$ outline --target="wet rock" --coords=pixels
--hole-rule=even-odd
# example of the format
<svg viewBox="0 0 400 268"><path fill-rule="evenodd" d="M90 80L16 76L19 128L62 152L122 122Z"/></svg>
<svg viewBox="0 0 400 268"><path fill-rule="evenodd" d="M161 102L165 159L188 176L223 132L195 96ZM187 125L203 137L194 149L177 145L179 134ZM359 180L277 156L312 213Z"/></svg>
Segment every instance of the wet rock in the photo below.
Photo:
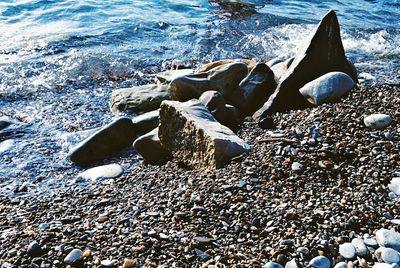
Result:
<svg viewBox="0 0 400 268"><path fill-rule="evenodd" d="M170 95L173 100L186 101L199 98L201 94L209 90L219 91L225 99L237 88L241 80L247 75L248 71L247 65L243 63L232 63L229 64L218 66L205 73L201 73L192 75L182 76L175 79L170 83Z"/></svg>
<svg viewBox="0 0 400 268"><path fill-rule="evenodd" d="M28 256L33 257L39 257L43 254L41 246L35 241L34 241L30 243L27 248L27 252Z"/></svg>
<svg viewBox="0 0 400 268"><path fill-rule="evenodd" d="M339 246L339 251L340 255L346 259L348 259L350 260L355 258L356 253L356 249L353 245L352 243L345 243Z"/></svg>
<svg viewBox="0 0 400 268"><path fill-rule="evenodd" d="M11 125L12 123L12 122L9 118L5 117L0 117L0 130L1 130Z"/></svg>
<svg viewBox="0 0 400 268"><path fill-rule="evenodd" d="M395 177L394 179L393 177L389 185L388 186L390 191L391 191L398 196L400 196L400 177Z"/></svg>
<svg viewBox="0 0 400 268"><path fill-rule="evenodd" d="M351 243L355 247L356 255L363 257L369 254L369 250L368 249L364 242L364 240L360 238L354 238Z"/></svg>
<svg viewBox="0 0 400 268"><path fill-rule="evenodd" d="M203 104L211 113L217 121L226 126L230 127L236 125L240 121L238 113L235 107L226 104L224 99L221 94L217 91L206 91L201 95L199 99Z"/></svg>
<svg viewBox="0 0 400 268"><path fill-rule="evenodd" d="M282 268L284 267L280 264L275 262L267 262L264 266L264 268Z"/></svg>
<svg viewBox="0 0 400 268"><path fill-rule="evenodd" d="M373 129L383 129L390 125L392 122L392 118L390 115L382 114L371 114L373 115L366 116L364 119L364 123L366 127Z"/></svg>
<svg viewBox="0 0 400 268"><path fill-rule="evenodd" d="M113 178L119 177L123 172L123 168L120 165L116 164L108 164L110 165L105 165L92 168L89 169L79 174L78 177L81 178L95 182L100 179L104 179Z"/></svg>
<svg viewBox="0 0 400 268"><path fill-rule="evenodd" d="M171 153L163 147L160 141L158 133L159 129L157 127L151 131L135 140L133 144L133 148L143 157L146 163L153 164L162 164L172 158Z"/></svg>
<svg viewBox="0 0 400 268"><path fill-rule="evenodd" d="M195 70L191 69L179 69L177 70L169 70L156 74L156 79L161 83L168 84L173 80L178 77L193 74Z"/></svg>
<svg viewBox="0 0 400 268"><path fill-rule="evenodd" d="M5 140L1 142L0 143L0 154L4 153L10 150L11 149L15 146L15 141L12 139L8 139L6 140Z"/></svg>
<svg viewBox="0 0 400 268"><path fill-rule="evenodd" d="M330 72L310 82L309 82L300 89L300 93L311 103L315 105L319 105L325 103L333 102L339 99L350 91L354 86L354 82L350 76L344 73L340 72Z"/></svg>
<svg viewBox="0 0 400 268"><path fill-rule="evenodd" d="M174 101L166 101L162 103L160 114L159 137L163 146L168 150L172 152L173 156L185 163L187 166L202 168L200 167L219 168L234 157L246 152L251 148L243 140L238 137L228 128L218 123L203 104L197 100L193 100L182 103Z"/></svg>
<svg viewBox="0 0 400 268"><path fill-rule="evenodd" d="M252 60L246 59L223 59L221 60L220 60L208 63L203 65L196 70L196 73L204 73L209 71L219 66L234 63L242 63L246 64L250 72L253 69L256 64L256 62Z"/></svg>
<svg viewBox="0 0 400 268"><path fill-rule="evenodd" d="M147 133L157 127L159 122L159 110L155 110L155 111L148 112L137 116L132 119L133 126L135 133L137 137Z"/></svg>
<svg viewBox="0 0 400 268"><path fill-rule="evenodd" d="M309 264L311 267L318 268L329 268L331 264L329 259L327 257L323 256L317 256L319 257L314 257L314 258L310 260Z"/></svg>
<svg viewBox="0 0 400 268"><path fill-rule="evenodd" d="M376 239L378 243L381 247L384 247L391 248L397 251L400 251L400 233L397 232L393 230L381 229L376 232Z"/></svg>
<svg viewBox="0 0 400 268"><path fill-rule="evenodd" d="M73 148L69 154L69 157L71 161L79 165L86 165L109 157L119 152L125 148L131 145L134 140L136 135L131 118L119 118L102 128L79 144Z"/></svg>
<svg viewBox="0 0 400 268"><path fill-rule="evenodd" d="M147 85L137 86L130 88L119 89L111 93L110 100L110 107L113 112L125 112L129 113L140 112L145 112L155 110L159 108L161 101L169 99L169 94L168 85L160 84L149 84Z"/></svg>
<svg viewBox="0 0 400 268"><path fill-rule="evenodd" d="M345 56L345 52L341 41L339 24L336 15L334 11L330 11L322 20L313 34L309 42L304 44L295 57L293 62L279 84L276 90L270 97L263 107L256 112L253 117L258 120L268 115L276 112L309 107L310 105L306 99L300 94L299 89L309 82L329 72L338 71L348 74L357 83L357 77Z"/></svg>
<svg viewBox="0 0 400 268"><path fill-rule="evenodd" d="M276 87L276 83L274 79L274 75L270 68L264 63L258 63L250 73L240 82L239 87L236 88L228 98L228 102L238 108L242 115L246 116L251 115L263 105L268 98L274 91Z"/></svg>
<svg viewBox="0 0 400 268"><path fill-rule="evenodd" d="M273 65L273 66L270 67L274 74L274 78L277 83L278 83L288 70L294 59L295 58L291 58L286 60Z"/></svg>
<svg viewBox="0 0 400 268"><path fill-rule="evenodd" d="M381 253L381 257L384 262L390 264L395 263L400 263L400 253L395 250L391 248L383 248Z"/></svg>
<svg viewBox="0 0 400 268"><path fill-rule="evenodd" d="M65 257L64 262L66 264L73 266L73 267L82 265L83 263L82 256L83 252L79 249L74 249Z"/></svg>

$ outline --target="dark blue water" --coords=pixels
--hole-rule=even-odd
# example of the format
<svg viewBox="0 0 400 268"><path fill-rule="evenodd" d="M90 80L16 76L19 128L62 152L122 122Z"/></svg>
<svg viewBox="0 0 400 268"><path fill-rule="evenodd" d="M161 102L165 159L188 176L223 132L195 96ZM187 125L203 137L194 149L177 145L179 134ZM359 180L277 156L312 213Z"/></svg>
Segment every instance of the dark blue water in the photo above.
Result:
<svg viewBox="0 0 400 268"><path fill-rule="evenodd" d="M191 67L219 58L244 57L265 61L275 57L289 57L295 53L298 46L328 10L336 9L342 28L342 37L347 54L359 71L361 79L368 83L382 83L399 84L400 78L400 0L306 1L298 1L180 0L176 1L158 0L101 0L84 1L62 0L2 0L0 4L0 115L13 120L14 124L1 132L0 137L0 185L4 193L12 190L16 183L41 181L50 184L57 184L75 176L79 170L64 159L69 146L66 134L103 125L113 117L108 108L108 94L114 89L142 83L147 74L166 69L178 61Z"/></svg>

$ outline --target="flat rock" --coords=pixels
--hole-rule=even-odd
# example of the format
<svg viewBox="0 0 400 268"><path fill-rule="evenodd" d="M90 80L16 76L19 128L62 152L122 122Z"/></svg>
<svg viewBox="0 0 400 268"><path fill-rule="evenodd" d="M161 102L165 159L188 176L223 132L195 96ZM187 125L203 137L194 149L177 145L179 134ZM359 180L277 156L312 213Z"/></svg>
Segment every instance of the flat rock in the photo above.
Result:
<svg viewBox="0 0 400 268"><path fill-rule="evenodd" d="M99 130L77 145L72 149L68 155L71 161L79 165L86 165L101 160L105 159L119 152L132 144L136 135L131 118L119 118Z"/></svg>
<svg viewBox="0 0 400 268"><path fill-rule="evenodd" d="M373 129L383 129L390 125L392 122L392 118L390 115L384 114L371 114L373 115L366 116L364 119L364 123L366 127Z"/></svg>
<svg viewBox="0 0 400 268"><path fill-rule="evenodd" d="M201 168L205 167L210 168L220 168L234 157L238 156L248 151L250 148L248 144L238 137L228 128L220 124L216 120L202 103L197 100L191 100L183 103L175 101L164 101L161 106L160 114L159 137L163 146L168 150L172 152L173 156L180 160L188 166L192 167Z"/></svg>
<svg viewBox="0 0 400 268"><path fill-rule="evenodd" d="M258 120L270 114L288 110L305 108L310 106L309 102L300 94L299 89L309 82L327 73L337 71L343 72L349 75L357 83L357 77L353 67L346 58L340 35L340 29L337 17L334 11L330 11L323 18L308 42L304 43L301 49L299 50L289 68L282 78L274 93L270 97L266 103L255 113L253 117Z"/></svg>
<svg viewBox="0 0 400 268"><path fill-rule="evenodd" d="M355 258L356 254L356 249L352 243L344 243L339 246L339 251L340 255L346 259L348 259L350 260Z"/></svg>
<svg viewBox="0 0 400 268"><path fill-rule="evenodd" d="M78 177L82 178L86 180L90 180L94 182L100 179L113 178L119 177L123 172L123 168L120 165L116 164L108 164L110 165L105 165L92 168L89 169L79 174Z"/></svg>
<svg viewBox="0 0 400 268"><path fill-rule="evenodd" d="M388 186L389 190L391 191L398 196L400 196L400 177L395 177L394 179L393 177L389 185Z"/></svg>
<svg viewBox="0 0 400 268"><path fill-rule="evenodd" d="M210 70L208 72L184 76L178 77L171 82L169 90L172 100L185 101L199 98L201 94L209 90L219 91L226 99L238 86L240 82L248 73L248 68L246 64L238 62L240 63L233 63L221 65Z"/></svg>
<svg viewBox="0 0 400 268"><path fill-rule="evenodd" d="M143 157L146 163L153 164L162 164L172 158L171 154L168 150L163 147L159 138L158 132L158 128L155 129L144 135L136 139L133 144L133 148Z"/></svg>
<svg viewBox="0 0 400 268"><path fill-rule="evenodd" d="M153 111L142 114L135 117L132 120L134 130L137 137L145 134L149 132L158 126L159 120L159 109L154 111Z"/></svg>
<svg viewBox="0 0 400 268"><path fill-rule="evenodd" d="M373 248L377 248L379 247L378 243L375 239L371 238L365 238L364 241L365 245Z"/></svg>
<svg viewBox="0 0 400 268"><path fill-rule="evenodd" d="M168 85L162 84L149 84L147 85L137 86L130 88L119 89L111 93L110 98L110 107L113 112L128 112L126 113L145 112L150 111L158 109L162 101L170 98L169 94Z"/></svg>
<svg viewBox="0 0 400 268"><path fill-rule="evenodd" d="M248 75L240 82L239 87L236 88L228 98L228 102L238 108L241 113L245 116L251 115L262 106L269 97L274 91L276 87L276 83L274 78L274 74L268 66L264 63L258 63Z"/></svg>
<svg viewBox="0 0 400 268"><path fill-rule="evenodd" d="M393 230L381 229L376 232L376 239L378 243L381 247L384 247L391 248L397 251L400 251L400 233L397 232Z"/></svg>
<svg viewBox="0 0 400 268"><path fill-rule="evenodd" d="M319 105L324 103L328 103L336 101L349 92L354 86L354 82L350 76L344 73L340 72L330 72L308 83L301 88L300 92L311 104L315 105Z"/></svg>
<svg viewBox="0 0 400 268"><path fill-rule="evenodd" d="M194 70L192 69L179 69L177 70L169 70L156 74L155 76L158 82L168 84L173 80L178 77L186 75L189 75L194 73Z"/></svg>
<svg viewBox="0 0 400 268"><path fill-rule="evenodd" d="M386 248L382 249L381 257L384 262L390 264L395 264L400 263L400 253L395 250L391 248Z"/></svg>
<svg viewBox="0 0 400 268"><path fill-rule="evenodd" d="M363 239L359 238L354 238L351 242L354 247L355 247L356 255L363 257L369 254L369 251Z"/></svg>
<svg viewBox="0 0 400 268"><path fill-rule="evenodd" d="M210 70L220 66L232 63L243 63L247 65L250 72L253 69L256 64L256 62L252 60L248 59L223 59L221 60L220 60L208 63L201 66L197 69L196 68L196 73L204 73L210 71Z"/></svg>

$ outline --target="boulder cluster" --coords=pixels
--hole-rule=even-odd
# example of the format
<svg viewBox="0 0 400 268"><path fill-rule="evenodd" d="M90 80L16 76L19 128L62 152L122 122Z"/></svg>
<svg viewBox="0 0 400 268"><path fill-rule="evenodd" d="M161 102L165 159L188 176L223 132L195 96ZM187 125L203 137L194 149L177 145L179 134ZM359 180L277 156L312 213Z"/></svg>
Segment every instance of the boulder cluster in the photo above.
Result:
<svg viewBox="0 0 400 268"><path fill-rule="evenodd" d="M156 75L154 84L150 84L117 90L110 95L110 106L112 111L128 113L144 113L132 119L127 117L117 119L97 132L73 149L69 154L70 160L80 165L89 164L106 158L133 144L134 149L141 154L147 163L162 164L172 158L178 159L183 165L192 168L218 168L249 150L250 146L233 132L246 117L256 121L261 128L273 128L273 123L270 116L275 113L315 106L336 101L347 94L358 82L355 68L346 57L340 35L339 23L334 10L326 14L310 37L302 46L294 57L287 60L272 60L266 63L245 59L225 59L206 64L195 70L191 69L172 70Z"/></svg>

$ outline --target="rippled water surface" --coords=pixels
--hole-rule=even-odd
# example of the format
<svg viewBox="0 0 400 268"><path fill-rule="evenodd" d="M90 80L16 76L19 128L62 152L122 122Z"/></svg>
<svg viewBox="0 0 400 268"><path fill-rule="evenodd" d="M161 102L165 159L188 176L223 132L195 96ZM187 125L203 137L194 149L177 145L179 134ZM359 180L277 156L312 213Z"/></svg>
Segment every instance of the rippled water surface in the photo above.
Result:
<svg viewBox="0 0 400 268"><path fill-rule="evenodd" d="M69 145L68 133L98 127L108 122L113 116L109 111L107 102L110 90L140 83L142 75L170 68L172 62L181 62L192 67L216 59L231 57L245 57L264 61L276 57L288 57L294 54L299 44L328 10L333 9L337 11L341 25L343 42L348 56L368 83L381 83L398 84L400 79L400 0L311 1L259 1L221 0L217 1L187 0L170 1L166 0L97 0L87 1L59 0L55 1L3 0L0 4L0 115L13 121L12 125L0 131L0 176L1 192L9 192L23 182L33 183L37 181L57 184L75 176L79 170L64 159Z"/></svg>

